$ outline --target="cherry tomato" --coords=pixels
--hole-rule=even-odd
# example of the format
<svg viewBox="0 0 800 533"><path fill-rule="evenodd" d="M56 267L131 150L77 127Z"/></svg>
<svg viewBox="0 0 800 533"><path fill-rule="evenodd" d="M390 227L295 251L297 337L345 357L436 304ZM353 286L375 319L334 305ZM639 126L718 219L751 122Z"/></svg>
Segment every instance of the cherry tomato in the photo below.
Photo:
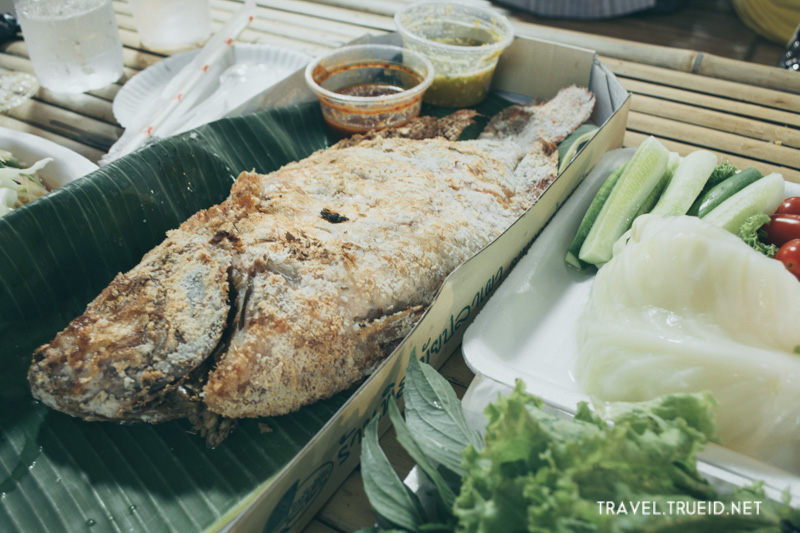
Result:
<svg viewBox="0 0 800 533"><path fill-rule="evenodd" d="M770 216L770 222L762 227L765 231L768 242L775 245L780 246L793 239L800 238L800 215L784 214L779 215L774 215Z"/></svg>
<svg viewBox="0 0 800 533"><path fill-rule="evenodd" d="M776 254L775 258L781 261L788 270L796 277L800 280L800 239L794 239L787 242L781 246Z"/></svg>
<svg viewBox="0 0 800 533"><path fill-rule="evenodd" d="M788 197L775 211L775 214L791 214L800 215L800 196Z"/></svg>

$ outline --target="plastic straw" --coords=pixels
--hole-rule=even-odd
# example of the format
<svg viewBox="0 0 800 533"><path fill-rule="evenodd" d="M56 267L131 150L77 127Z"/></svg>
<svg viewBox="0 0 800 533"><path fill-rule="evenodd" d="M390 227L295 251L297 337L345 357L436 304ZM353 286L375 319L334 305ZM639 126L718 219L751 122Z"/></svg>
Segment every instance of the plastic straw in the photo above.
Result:
<svg viewBox="0 0 800 533"><path fill-rule="evenodd" d="M245 0L244 4L225 24L220 30L211 36L198 55L169 82L159 97L148 109L137 122L128 127L120 138L100 160L102 166L137 149L150 140L158 136L161 129L169 131L168 125L174 123L178 118L189 110L190 106L183 104L191 92L201 89L208 83L211 67L222 59L233 44L234 40L249 24L255 16L256 8L255 0Z"/></svg>

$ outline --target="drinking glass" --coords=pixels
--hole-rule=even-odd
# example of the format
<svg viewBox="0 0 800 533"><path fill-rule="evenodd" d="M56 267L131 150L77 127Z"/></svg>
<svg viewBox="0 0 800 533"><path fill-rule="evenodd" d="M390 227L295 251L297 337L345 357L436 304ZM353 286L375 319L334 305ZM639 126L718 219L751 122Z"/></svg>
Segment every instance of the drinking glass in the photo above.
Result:
<svg viewBox="0 0 800 533"><path fill-rule="evenodd" d="M151 50L163 53L171 53L201 46L209 37L211 33L211 25L210 6L208 0L129 0L134 19L142 45Z"/></svg>
<svg viewBox="0 0 800 533"><path fill-rule="evenodd" d="M78 93L101 88L119 79L123 70L122 46L111 0L15 0L14 5L33 68L43 87L55 92Z"/></svg>

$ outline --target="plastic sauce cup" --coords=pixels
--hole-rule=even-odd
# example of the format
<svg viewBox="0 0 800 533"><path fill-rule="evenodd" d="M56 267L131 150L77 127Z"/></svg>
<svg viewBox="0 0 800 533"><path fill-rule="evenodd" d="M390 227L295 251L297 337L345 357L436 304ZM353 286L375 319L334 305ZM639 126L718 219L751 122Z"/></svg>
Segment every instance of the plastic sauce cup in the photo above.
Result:
<svg viewBox="0 0 800 533"><path fill-rule="evenodd" d="M486 96L500 55L513 41L513 29L507 18L488 9L474 6L447 2L425 2L413 4L396 13L394 20L403 40L404 46L428 57L434 65L435 78L425 97L425 102L445 107L467 107L481 102Z"/></svg>
<svg viewBox="0 0 800 533"><path fill-rule="evenodd" d="M321 103L323 118L334 136L343 137L372 130L402 125L418 115L421 108L423 94L433 81L434 70L430 61L422 55L397 46L369 44L344 47L314 61L307 66L305 73L306 82Z"/></svg>

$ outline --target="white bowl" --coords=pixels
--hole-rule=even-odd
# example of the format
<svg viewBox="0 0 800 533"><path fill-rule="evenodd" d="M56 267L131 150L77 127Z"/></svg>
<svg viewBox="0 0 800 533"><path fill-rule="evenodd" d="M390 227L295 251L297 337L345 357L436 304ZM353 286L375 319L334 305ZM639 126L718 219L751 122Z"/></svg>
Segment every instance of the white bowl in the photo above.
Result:
<svg viewBox="0 0 800 533"><path fill-rule="evenodd" d="M0 127L0 149L10 152L23 166L28 167L40 160L49 157L54 159L38 172L45 185L51 190L82 177L99 168L96 164L77 153L49 140L30 134L6 128Z"/></svg>

